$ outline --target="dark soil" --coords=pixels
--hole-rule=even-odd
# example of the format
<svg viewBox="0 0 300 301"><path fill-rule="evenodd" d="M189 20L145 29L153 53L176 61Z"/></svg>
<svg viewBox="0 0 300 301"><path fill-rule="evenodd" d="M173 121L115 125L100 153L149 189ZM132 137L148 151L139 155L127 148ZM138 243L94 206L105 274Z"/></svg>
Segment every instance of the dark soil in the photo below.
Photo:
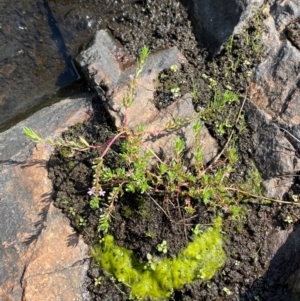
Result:
<svg viewBox="0 0 300 301"><path fill-rule="evenodd" d="M146 260L147 253L162 256L157 250L157 245L166 239L168 247L167 256L173 256L188 243L192 234L191 230L198 223L204 228L212 222L213 217L221 214L224 218L224 245L228 258L224 267L208 282L191 284L174 293L170 300L290 300L286 282L293 270L281 274L280 266L285 264L282 257L278 257L276 262L270 262L273 256L267 236L278 230L290 227L290 223L285 220L288 215L297 220L300 213L299 209L287 205L277 204L263 204L257 200L252 200L241 206L243 212L235 218L226 213L225 208L209 207L198 203L194 205L196 212L192 217L184 210L182 201L176 199L166 202L161 199L138 194L125 194L116 204L109 232L114 235L118 244L132 250L142 260ZM176 45L189 61L182 69L172 74L164 72L168 77L162 78L158 86L156 102L158 107L165 107L177 98L164 87L171 84L176 84L182 94L193 90L193 84L197 86L197 94L194 98L196 111L208 106L213 96L213 91L209 86L210 82L202 74L216 80L219 91L224 91L228 85L241 95L245 95L251 70L259 63L263 52L262 48L257 49L238 36L234 37L232 49L226 48L214 59L209 59L205 50L200 50L197 45L185 7L176 0L156 1L126 1L121 5L124 13L115 16L115 21L108 27L111 32L124 46L128 53L135 57L142 45L149 45L153 51ZM74 153L71 157L68 150L56 149L49 163L49 175L53 182L55 193L55 205L60 208L70 220L71 224L90 246L100 241L98 222L102 209L90 209L87 191L92 185L92 162L102 152L94 150L88 153ZM85 124L73 126L64 136L70 138L82 136L91 144L101 145L114 135L115 130L99 99L94 98L92 117ZM92 259L87 284L93 301L116 300L128 300L128 289L108 277L103 277L100 285L95 285L95 279L104 275ZM240 134L236 143L239 153L239 161L235 168L236 172L230 180L242 183L245 179L246 170L250 168L252 150L250 130L245 130ZM221 149L229 134L221 134L216 131L215 123L229 116L234 119L239 109L240 103L230 105L213 120L207 120L206 123L212 135L217 138ZM259 35L260 25L256 18L256 22L250 24L248 32L254 41ZM117 156L110 153L105 158L105 165L115 167L119 164ZM240 59L240 53L246 54L235 67L230 69L231 63ZM119 146L115 145L113 150L119 153Z"/></svg>

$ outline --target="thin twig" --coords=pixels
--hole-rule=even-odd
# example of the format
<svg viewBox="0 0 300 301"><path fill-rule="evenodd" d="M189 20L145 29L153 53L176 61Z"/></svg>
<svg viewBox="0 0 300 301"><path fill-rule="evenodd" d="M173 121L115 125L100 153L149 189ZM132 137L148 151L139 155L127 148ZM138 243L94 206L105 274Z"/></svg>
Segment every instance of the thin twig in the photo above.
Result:
<svg viewBox="0 0 300 301"><path fill-rule="evenodd" d="M280 127L278 128L286 132L287 133L298 142L300 142L300 140L290 133L290 132L283 128Z"/></svg>
<svg viewBox="0 0 300 301"><path fill-rule="evenodd" d="M287 201L284 201L276 199L266 197L253 194L243 190L235 188L229 187L227 187L226 190L231 191L233 191L241 193L250 197L252 197L258 199L274 202L279 203L295 205L300 206L300 203L291 202Z"/></svg>
<svg viewBox="0 0 300 301"><path fill-rule="evenodd" d="M146 193L151 199L159 208L166 216L170 221L171 222L175 224L186 224L185 221L192 219L198 216L199 215L194 215L188 218L184 219L181 220L177 222L173 220L170 216L157 202L149 193Z"/></svg>
<svg viewBox="0 0 300 301"><path fill-rule="evenodd" d="M146 193L152 200L162 211L167 217L171 222L172 220L171 218L166 212L156 201L149 193Z"/></svg>

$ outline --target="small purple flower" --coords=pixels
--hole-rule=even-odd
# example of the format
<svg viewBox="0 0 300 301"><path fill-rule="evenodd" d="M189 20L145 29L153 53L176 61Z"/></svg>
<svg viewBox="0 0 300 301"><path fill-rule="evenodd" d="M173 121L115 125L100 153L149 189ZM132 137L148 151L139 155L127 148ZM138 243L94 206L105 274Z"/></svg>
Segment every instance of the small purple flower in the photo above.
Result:
<svg viewBox="0 0 300 301"><path fill-rule="evenodd" d="M103 196L101 197L105 196L106 193L107 192L101 189L99 192L99 196Z"/></svg>
<svg viewBox="0 0 300 301"><path fill-rule="evenodd" d="M227 178L231 177L230 176L230 173L227 172L227 174L226 172L224 176Z"/></svg>
<svg viewBox="0 0 300 301"><path fill-rule="evenodd" d="M49 151L51 151L52 148L51 147L49 144L45 144L45 148Z"/></svg>
<svg viewBox="0 0 300 301"><path fill-rule="evenodd" d="M89 188L87 194L91 196L94 195L95 191L95 188L93 187L91 188Z"/></svg>

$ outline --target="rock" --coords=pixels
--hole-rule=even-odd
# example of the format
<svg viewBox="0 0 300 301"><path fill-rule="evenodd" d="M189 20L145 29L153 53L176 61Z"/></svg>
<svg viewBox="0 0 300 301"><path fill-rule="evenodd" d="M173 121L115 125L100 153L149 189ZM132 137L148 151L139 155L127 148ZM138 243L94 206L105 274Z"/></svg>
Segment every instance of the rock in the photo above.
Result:
<svg viewBox="0 0 300 301"><path fill-rule="evenodd" d="M56 25L51 13L47 8L49 2L46 2L37 9L36 2L32 0L28 0L27 4L26 13L18 13L24 10L23 4L8 2L6 6L1 6L1 19L0 54L0 111L0 133L10 127L12 123L21 118L28 117L30 113L45 104L50 96L55 94L61 87L65 86L78 79L79 77L72 63L72 59L69 54L61 38L60 32Z"/></svg>
<svg viewBox="0 0 300 301"><path fill-rule="evenodd" d="M300 50L300 18L299 18L293 23L289 24L286 28L285 32L287 36L287 37L292 44L293 46L297 47L298 50Z"/></svg>
<svg viewBox="0 0 300 301"><path fill-rule="evenodd" d="M51 204L52 184L47 175L47 162L51 153L43 144L36 146L22 135L22 129L26 126L31 127L44 137L56 137L69 126L78 122L83 122L88 116L88 107L87 102L94 95L82 95L77 98L71 98L44 109L0 135L0 231L1 235L0 246L0 300L14 301L57 300L69 301L74 300L88 300L88 295L83 285L89 264L88 246L84 244L82 238L76 236L63 214Z"/></svg>
<svg viewBox="0 0 300 301"><path fill-rule="evenodd" d="M300 242L299 238L300 232L300 227L296 224L293 229L287 230L273 230L268 237L268 247L270 254L272 257L269 268L265 276L273 286L273 293L277 292L277 297L283 297L281 300L298 301L300 293L299 285L300 275L300 258L299 254L300 248ZM287 292L281 291L284 284L287 288ZM285 298L282 293L286 293Z"/></svg>
<svg viewBox="0 0 300 301"><path fill-rule="evenodd" d="M263 4L263 0L228 0L230 1L217 0L213 1L209 0L189 0L189 9L191 18L193 22L195 32L201 46L207 48L211 54L215 55L219 52L223 44L226 43L231 35L239 33L242 28L257 9Z"/></svg>
<svg viewBox="0 0 300 301"><path fill-rule="evenodd" d="M288 33L291 28L298 28L297 24L300 11L300 1L289 0L279 3L277 0L269 9L268 16L264 21L266 28L262 36L262 42L266 49L266 57L262 63L258 66L255 72L253 80L250 86L250 102L245 106L247 119L249 124L253 131L254 154L256 163L265 181L263 184L268 197L282 198L294 182L293 176L300 170L300 162L298 157L298 153L300 145L300 119L299 115L300 107L300 95L299 91L300 79L300 51L295 46L295 42L291 43L291 34ZM283 34L287 30L287 35Z"/></svg>
<svg viewBox="0 0 300 301"><path fill-rule="evenodd" d="M282 199L284 195L288 192L294 181L293 177L273 177L262 182L262 186L265 196L275 199Z"/></svg>
<svg viewBox="0 0 300 301"><path fill-rule="evenodd" d="M159 111L154 104L155 81L159 72L175 64L180 64L186 61L176 47L158 52L150 55L137 82L136 96L131 106L126 109L123 104L123 99L128 87L130 80L130 76L135 74L136 65L126 66L119 60L116 49L120 52L120 47L104 30L97 32L89 48L82 52L76 59L77 63L82 69L88 79L103 100L108 112L114 121L116 127L120 127L126 121L129 128L133 131L139 125L144 125L149 133L145 140L146 145L162 156L167 160L173 157L175 140L176 136L180 135L185 139L187 147L191 152L187 154L188 160L192 160L195 143L193 132L193 122L188 122L182 127L176 131L163 132L169 122L178 118L182 118L187 120L196 116L193 106L191 96L187 95L181 99L175 102L167 108ZM205 126L203 126L200 139L203 146L204 162L206 163L212 159L217 153L217 143L210 135Z"/></svg>
<svg viewBox="0 0 300 301"><path fill-rule="evenodd" d="M270 8L270 14L272 17L274 21L275 27L276 25L276 30L280 32L280 31L284 30L287 26L296 20L300 15L300 10L299 1L297 0L288 0L286 1L273 1L273 3Z"/></svg>

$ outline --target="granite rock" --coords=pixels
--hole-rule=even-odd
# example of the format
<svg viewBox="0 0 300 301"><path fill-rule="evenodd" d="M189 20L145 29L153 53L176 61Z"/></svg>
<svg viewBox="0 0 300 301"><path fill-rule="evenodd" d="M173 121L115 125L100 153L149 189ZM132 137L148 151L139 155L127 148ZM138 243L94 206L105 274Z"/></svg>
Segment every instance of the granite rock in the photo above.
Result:
<svg viewBox="0 0 300 301"><path fill-rule="evenodd" d="M120 45L109 36L107 32L102 30L97 33L87 49L80 54L76 59L77 63L81 67L87 78L102 99L107 110L114 121L116 127L119 127L126 122L130 130L135 130L138 125L144 125L149 133L145 140L146 145L160 155L166 160L172 158L174 154L173 150L176 138L179 134L185 141L188 149L187 158L192 160L195 143L193 132L193 122L187 122L179 129L175 131L163 131L166 127L168 123L177 118L181 118L187 120L196 118L196 114L193 107L191 96L187 94L183 98L176 101L166 109L159 110L155 107L154 100L155 82L159 72L175 64L179 65L184 64L186 60L176 47L160 51L149 56L139 78L137 80L137 87L134 101L130 107L125 108L123 104L123 98L127 91L131 76L135 74L136 65L124 65L117 55L120 53ZM217 154L217 143L210 135L205 126L203 126L200 138L203 148L204 162L207 163Z"/></svg>
<svg viewBox="0 0 300 301"><path fill-rule="evenodd" d="M246 107L246 114L249 124L253 131L254 154L256 163L265 181L263 184L266 196L280 199L287 193L294 182L293 175L296 175L300 170L300 161L298 156L300 148L300 119L299 115L300 107L300 52L296 45L297 41L290 41L298 27L300 8L300 1L287 0L289 1L275 1L272 5L268 7L267 17L264 21L265 29L262 36L262 43L266 49L266 57L256 69L253 80L250 86L250 101Z"/></svg>
<svg viewBox="0 0 300 301"><path fill-rule="evenodd" d="M94 95L80 95L79 97L65 100L59 103L43 109L9 130L0 134L0 231L1 235L0 244L0 300L10 301L61 300L67 301L76 300L88 300L88 295L83 284L85 279L89 263L89 250L81 238L76 235L61 211L55 208L52 203L52 185L47 172L47 164L51 151L43 145L36 145L25 138L22 133L22 129L26 126L31 127L44 137L57 137L69 126L87 119L89 115L89 102Z"/></svg>

